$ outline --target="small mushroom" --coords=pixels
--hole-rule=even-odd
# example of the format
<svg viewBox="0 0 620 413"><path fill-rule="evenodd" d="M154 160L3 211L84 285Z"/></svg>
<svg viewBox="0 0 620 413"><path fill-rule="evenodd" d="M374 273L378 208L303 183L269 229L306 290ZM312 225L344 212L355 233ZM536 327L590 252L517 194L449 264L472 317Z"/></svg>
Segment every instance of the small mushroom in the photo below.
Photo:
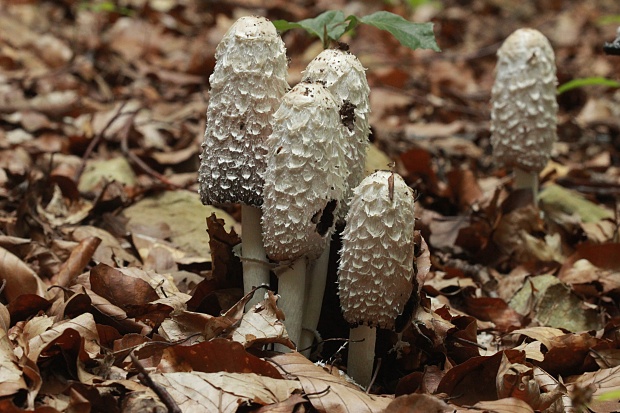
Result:
<svg viewBox="0 0 620 413"><path fill-rule="evenodd" d="M265 247L268 257L273 260L291 264L291 270L279 274L279 304L286 316L285 324L291 340L298 344L300 339L305 286L305 265L299 262L315 259L321 255L334 230L335 217L343 196L346 176L338 107L332 95L323 85L316 83L300 83L285 95L279 108L272 117L273 131L268 143L271 151L267 159L264 190L263 217L262 221Z"/></svg>
<svg viewBox="0 0 620 413"><path fill-rule="evenodd" d="M396 318L403 310L413 291L414 235L414 198L412 189L408 187L400 175L386 171L377 171L364 179L354 191L342 236L343 242L338 273L339 295L344 318L351 326L349 355L347 364L349 376L365 387L370 383L373 368L376 328L393 329Z"/></svg>
<svg viewBox="0 0 620 413"><path fill-rule="evenodd" d="M267 138L271 133L270 119L289 87L286 81L287 63L285 46L272 23L264 17L248 16L239 19L234 23L217 46L215 68L209 79L211 88L207 113L207 122L198 177L201 200L205 204L242 203L242 245L244 289L247 294L255 285L269 284L269 268L261 262L266 261L261 235L260 216L267 151Z"/></svg>
<svg viewBox="0 0 620 413"><path fill-rule="evenodd" d="M497 52L498 57L495 82L492 89L491 142L495 159L501 164L515 168L515 189L528 188L532 190L535 202L538 190L538 174L545 166L550 158L553 145L557 139L556 130L558 105L556 99L556 90L557 82L554 52L547 38L536 30L527 28L517 30L508 37Z"/></svg>
<svg viewBox="0 0 620 413"><path fill-rule="evenodd" d="M343 48L324 50L308 64L304 72L303 81L320 82L331 92L340 108L341 127L344 139L343 144L347 172L344 198L337 217L337 222L344 222L344 218L348 209L348 205L353 189L363 180L367 146L369 142L369 115L370 111L369 98L370 89L368 85L364 68L356 56ZM327 276L330 249L328 244L320 258L310 264L304 310L304 315L301 348L309 348L314 340L313 332L317 327L320 317Z"/></svg>

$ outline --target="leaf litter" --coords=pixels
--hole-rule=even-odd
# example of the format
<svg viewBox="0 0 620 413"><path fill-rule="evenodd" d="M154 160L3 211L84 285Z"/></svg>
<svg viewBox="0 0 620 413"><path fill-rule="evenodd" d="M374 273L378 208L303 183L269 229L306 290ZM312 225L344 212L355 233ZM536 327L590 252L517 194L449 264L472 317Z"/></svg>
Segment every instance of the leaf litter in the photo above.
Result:
<svg viewBox="0 0 620 413"><path fill-rule="evenodd" d="M250 0L207 7L199 1L129 1L106 10L106 2L65 3L0 0L0 411L86 411L100 406L111 412L170 408L171 399L182 411L332 412L471 411L522 412L620 411L618 212L618 98L616 90L602 86L577 87L560 95L559 139L551 161L541 175L540 209L533 208L524 194L513 190L510 171L495 167L490 156L488 106L497 46L517 27L537 27L550 38L555 49L560 83L583 77L615 77L616 59L600 52L603 42L614 40L616 27L603 19L615 14L615 1L514 2L477 0L465 7L458 1L424 2L413 9L404 2L332 2L330 9L354 8L359 17L384 9L421 22L432 21L442 53L409 50L375 27L362 26L344 39L365 65L370 83L373 132L367 170L395 168L417 192L419 302L398 321L399 332L378 331L377 377L368 393L346 377L346 323L342 321L331 273L319 328L323 341L310 360L296 352L280 354L270 350L277 343L293 348L282 322L284 316L272 291L255 290L266 299L245 312L237 247L240 229L238 206L201 206L197 196L196 174L215 47L236 16L257 13L298 22L326 11L320 1L304 7L278 0L267 6ZM297 29L285 33L293 81L321 46ZM167 389L169 400L157 393L157 383ZM151 378L151 385L140 379L143 371Z"/></svg>

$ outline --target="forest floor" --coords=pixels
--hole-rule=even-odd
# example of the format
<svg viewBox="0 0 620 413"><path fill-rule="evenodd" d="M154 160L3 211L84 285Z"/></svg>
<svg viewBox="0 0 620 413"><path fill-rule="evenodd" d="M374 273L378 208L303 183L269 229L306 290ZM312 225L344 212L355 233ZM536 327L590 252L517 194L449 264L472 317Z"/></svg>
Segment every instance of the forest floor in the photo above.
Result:
<svg viewBox="0 0 620 413"><path fill-rule="evenodd" d="M536 28L548 37L555 51L559 85L574 79L599 77L617 80L620 57L605 55L602 45L615 39L620 18L617 1L523 0L426 1L414 8L405 1L202 0L126 0L121 2L0 0L0 371L0 412L93 412L174 411L175 406L185 412L449 412L620 412L620 246L619 237L620 155L620 91L610 86L583 86L559 95L558 139L548 166L542 172L538 207L524 191L514 191L511 171L494 162L490 145L490 98L497 50L507 36L520 27ZM441 52L406 49L386 32L362 25L343 39L366 68L370 88L372 141L367 170L394 168L417 193L418 277L422 284L419 302L398 320L398 331L378 331L376 378L368 393L345 379L347 326L339 311L333 257L319 330L324 341L309 359L296 352L277 354L271 344L288 342L274 294L257 309L243 313L240 264L233 251L240 234L240 209L233 206L203 206L198 198L197 172L216 45L237 17L252 14L293 21L314 17L329 8L361 16L385 9L417 22L432 21ZM304 66L322 50L322 44L300 29L283 33L290 61L289 84L299 83ZM339 251L337 235L331 251Z"/></svg>

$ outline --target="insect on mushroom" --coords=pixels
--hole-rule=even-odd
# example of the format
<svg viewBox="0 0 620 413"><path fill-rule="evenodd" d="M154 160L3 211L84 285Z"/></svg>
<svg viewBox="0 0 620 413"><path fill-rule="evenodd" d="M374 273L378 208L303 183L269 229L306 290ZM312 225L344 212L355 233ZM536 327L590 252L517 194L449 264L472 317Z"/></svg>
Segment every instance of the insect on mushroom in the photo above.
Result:
<svg viewBox="0 0 620 413"><path fill-rule="evenodd" d="M262 239L260 222L261 218L260 207L263 201L264 174L268 149L266 141L271 132L270 119L289 87L286 81L287 63L285 46L271 22L264 17L248 16L236 20L216 48L216 65L209 79L211 88L207 114L207 123L203 142L198 181L201 199L204 204L233 203L242 203L242 246L244 290L247 294L255 286L269 283L269 269L264 263L266 259ZM254 297L250 304L257 302L260 298Z"/></svg>
<svg viewBox="0 0 620 413"><path fill-rule="evenodd" d="M538 175L548 162L554 143L557 139L556 131L558 106L556 98L557 79L554 52L547 38L535 29L524 28L516 31L509 36L497 52L498 58L496 70L496 78L492 89L491 136L494 157L499 163L509 167L515 167L515 189L531 189L535 203L538 187Z"/></svg>
<svg viewBox="0 0 620 413"><path fill-rule="evenodd" d="M367 177L355 188L342 237L343 242L338 273L339 295L344 318L351 325L349 351L347 366L349 375L361 385L368 386L372 375L376 334L376 328L394 329L396 317L402 313L413 291L414 261L414 194L399 174L387 171L377 171Z"/></svg>

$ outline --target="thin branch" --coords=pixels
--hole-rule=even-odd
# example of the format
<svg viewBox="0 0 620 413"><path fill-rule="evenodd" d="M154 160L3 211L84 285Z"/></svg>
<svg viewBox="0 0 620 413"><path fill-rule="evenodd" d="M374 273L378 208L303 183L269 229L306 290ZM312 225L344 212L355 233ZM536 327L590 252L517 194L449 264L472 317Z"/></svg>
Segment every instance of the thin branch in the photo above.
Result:
<svg viewBox="0 0 620 413"><path fill-rule="evenodd" d="M169 413L182 413L182 411L175 401L170 395L164 387L159 384L154 382L144 367L133 353L134 352L130 352L130 357L134 365L139 372L138 378L142 384L152 389L166 406Z"/></svg>

